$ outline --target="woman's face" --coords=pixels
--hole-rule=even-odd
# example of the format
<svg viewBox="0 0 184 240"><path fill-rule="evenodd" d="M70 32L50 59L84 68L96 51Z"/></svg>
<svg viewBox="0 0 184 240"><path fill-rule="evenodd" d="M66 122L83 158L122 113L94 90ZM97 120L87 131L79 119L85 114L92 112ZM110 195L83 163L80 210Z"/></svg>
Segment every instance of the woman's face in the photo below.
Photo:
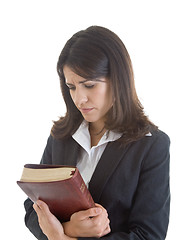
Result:
<svg viewBox="0 0 184 240"><path fill-rule="evenodd" d="M64 66L63 70L66 82L67 87L68 86L72 100L83 116L85 120L91 123L97 128L104 125L104 117L105 115L112 106L112 90L111 92L109 81L105 78L103 78L87 80L73 72L68 66Z"/></svg>

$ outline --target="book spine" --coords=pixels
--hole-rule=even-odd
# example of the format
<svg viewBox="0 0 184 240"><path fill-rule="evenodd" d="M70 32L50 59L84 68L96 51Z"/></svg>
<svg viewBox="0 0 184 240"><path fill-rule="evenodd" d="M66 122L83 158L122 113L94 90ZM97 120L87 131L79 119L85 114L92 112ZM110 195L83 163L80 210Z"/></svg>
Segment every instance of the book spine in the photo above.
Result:
<svg viewBox="0 0 184 240"><path fill-rule="evenodd" d="M86 203L86 208L90 208L95 207L95 204L93 199L87 187L78 170L77 168L74 178L73 176L73 181L75 181L74 187L75 185L76 187L80 192L79 193L80 198L81 196L81 201Z"/></svg>

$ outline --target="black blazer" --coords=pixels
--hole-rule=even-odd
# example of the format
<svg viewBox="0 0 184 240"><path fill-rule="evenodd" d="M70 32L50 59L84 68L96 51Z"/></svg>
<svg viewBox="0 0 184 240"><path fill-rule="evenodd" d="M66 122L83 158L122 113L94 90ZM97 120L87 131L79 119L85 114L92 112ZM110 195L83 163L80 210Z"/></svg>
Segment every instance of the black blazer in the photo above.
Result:
<svg viewBox="0 0 184 240"><path fill-rule="evenodd" d="M108 240L118 239L125 240L164 240L166 235L169 219L170 192L169 187L169 147L170 143L169 138L166 134L160 131L152 132L152 136L147 136L122 148L117 140L108 144L96 168L89 185L89 189L95 202L100 204L106 208L109 216L111 228L111 233L103 237ZM41 163L48 164L76 165L80 150L80 146L71 138L65 141L57 140L50 136L42 158ZM31 200L27 199L24 204L26 211L25 221L26 225L38 240L43 240L47 239L41 230L38 223L37 216L33 208Z"/></svg>

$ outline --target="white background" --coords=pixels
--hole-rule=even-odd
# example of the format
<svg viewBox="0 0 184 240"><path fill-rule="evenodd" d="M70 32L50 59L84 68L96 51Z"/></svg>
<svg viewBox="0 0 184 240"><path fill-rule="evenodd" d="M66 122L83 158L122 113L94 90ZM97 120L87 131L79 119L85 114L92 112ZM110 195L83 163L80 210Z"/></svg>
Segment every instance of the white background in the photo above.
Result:
<svg viewBox="0 0 184 240"><path fill-rule="evenodd" d="M183 202L184 198L183 189L184 178L183 167L183 124L184 120L183 107L184 99L183 94L184 66L184 32L184 9L182 1L174 0L170 1L160 0L130 0L124 1L110 0L95 0L91 1L83 0L64 1L50 0L5 0L0 2L0 106L1 162L0 175L1 193L0 202L1 212L0 216L1 226L1 235L8 239L30 240L35 238L24 226L24 213L23 202L26 197L16 184L20 177L24 163L39 163L52 125L52 120L57 120L59 116L65 113L65 109L59 87L59 81L56 71L56 63L61 50L66 42L74 33L91 25L100 25L108 28L118 34L125 44L131 56L134 68L136 85L138 94L151 120L170 136L171 140L171 191L172 195L170 223L167 240L182 239L183 233L183 217L184 211Z"/></svg>

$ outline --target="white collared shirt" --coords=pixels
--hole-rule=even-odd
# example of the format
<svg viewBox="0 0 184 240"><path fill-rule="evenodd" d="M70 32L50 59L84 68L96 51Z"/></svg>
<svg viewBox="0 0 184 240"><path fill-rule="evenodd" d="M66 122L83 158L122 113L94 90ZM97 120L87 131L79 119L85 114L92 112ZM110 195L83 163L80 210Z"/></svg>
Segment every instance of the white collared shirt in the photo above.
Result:
<svg viewBox="0 0 184 240"><path fill-rule="evenodd" d="M108 143L114 141L118 139L123 135L112 131L106 132L104 134L97 145L92 147L91 148L91 143L90 134L88 128L88 124L89 123L84 120L81 124L78 129L72 136L75 141L82 147L81 155L78 158L77 168L78 168L87 186L88 186L89 182L90 181L96 167Z"/></svg>

